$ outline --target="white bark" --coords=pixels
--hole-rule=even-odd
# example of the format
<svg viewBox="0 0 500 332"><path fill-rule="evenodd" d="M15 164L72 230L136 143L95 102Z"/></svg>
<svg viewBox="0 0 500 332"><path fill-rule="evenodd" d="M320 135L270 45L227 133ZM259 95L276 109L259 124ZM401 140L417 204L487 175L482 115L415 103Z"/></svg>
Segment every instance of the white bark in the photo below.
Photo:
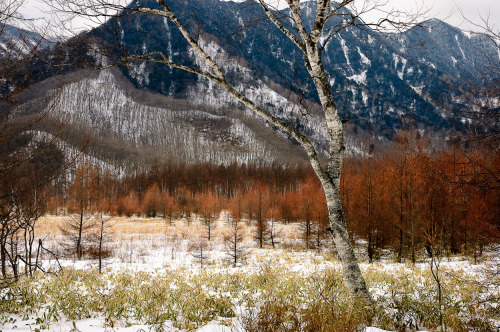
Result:
<svg viewBox="0 0 500 332"><path fill-rule="evenodd" d="M187 68L173 64L162 55L161 59L155 61L193 72L208 78L218 83L229 93L248 107L256 114L270 122L297 140L305 150L315 172L320 180L325 193L329 214L330 227L332 231L333 237L343 269L343 276L351 296L371 302L372 300L361 272L350 241L340 198L340 178L344 149L343 125L337 110L321 57L321 47L319 40L326 22L336 9L330 9L331 3L327 0L317 0L317 9L315 21L309 34L303 23L299 0L287 0L299 37L286 29L272 13L263 1L258 0L269 18L285 36L289 38L304 54L307 69L312 78L324 112L330 141L328 167L326 171L322 169L316 150L308 138L284 122L274 117L235 89L226 79L222 71L216 63L191 35L188 31L171 11L164 0L157 0L162 10L139 8L140 12L163 16L175 24L189 44L211 69L212 73L203 72L197 69ZM345 6L348 1L343 1L339 6Z"/></svg>
<svg viewBox="0 0 500 332"><path fill-rule="evenodd" d="M315 20L311 27L306 27L303 22L300 4L300 0L286 0L291 13L287 18L292 19L295 27L291 28L284 24L273 13L264 0L258 0L261 6L272 23L303 52L306 67L314 83L325 117L329 140L329 157L327 170L323 169L316 150L308 138L283 121L273 116L236 89L229 83L221 69L217 64L183 25L170 9L164 0L156 0L161 9L154 9L141 6L140 0L136 0L137 12L160 16L172 22L178 29L196 53L205 63L209 69L205 71L199 68L188 67L172 62L161 52L154 52L123 59L127 64L131 61L153 61L200 75L216 82L237 100L241 102L257 115L275 125L300 143L307 153L309 160L323 187L328 207L330 225L337 250L343 267L344 279L352 297L361 298L369 302L372 301L365 282L362 276L349 238L340 198L340 178L344 149L343 125L339 117L336 105L332 94L332 90L323 66L321 53L329 38L324 36L326 23L329 19L338 14L340 9L356 0L344 0L334 4L329 0L316 0L317 7ZM68 1L72 5L66 5L66 0L51 0L67 8L69 12L75 13L74 6L80 6L76 0ZM351 24L338 27L332 34L337 33ZM107 0L87 0L96 1L101 7ZM89 8L80 5L83 13ZM320 46L320 39L325 41Z"/></svg>
<svg viewBox="0 0 500 332"><path fill-rule="evenodd" d="M349 290L352 295L371 301L371 297L369 293L364 279L361 274L349 237L340 197L340 179L344 149L343 125L339 117L332 93L332 88L328 82L321 58L321 46L318 41L330 11L330 1L317 0L317 6L316 19L309 34L302 21L299 0L287 0L300 36L301 42L305 45L304 52L307 68L316 88L325 117L330 141L329 146L329 155L328 168L326 172L317 164L312 162L313 168L320 180L324 189L329 213L330 226L339 257L343 267L344 279ZM342 2L339 6L345 6Z"/></svg>

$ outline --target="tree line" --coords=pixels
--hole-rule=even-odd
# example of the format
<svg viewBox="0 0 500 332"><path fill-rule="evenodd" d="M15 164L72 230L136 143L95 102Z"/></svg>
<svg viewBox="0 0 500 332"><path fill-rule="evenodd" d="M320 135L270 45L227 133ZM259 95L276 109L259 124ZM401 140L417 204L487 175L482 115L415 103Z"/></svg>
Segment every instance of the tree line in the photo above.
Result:
<svg viewBox="0 0 500 332"><path fill-rule="evenodd" d="M66 169L63 155L54 144L34 141L27 134L5 140L0 146L2 176L0 183L0 257L3 280L31 274L42 267L40 260L41 254L54 256L44 245L42 234L35 234L38 219L45 214L65 215L66 221L61 229L67 240L62 249L79 259L92 256L100 260L107 255L105 243L109 241L110 216L138 216L164 219L166 223L181 220L188 224L198 220L205 228L207 233L199 242L198 259L203 266L203 257L217 220L223 219L234 230L226 242L234 257L233 264L242 256L240 246L243 222L254 227L253 235L257 247L275 248L281 245L284 235L279 233L277 223L294 223L299 225L300 237L299 245L308 249L323 249L331 238L325 198L318 179L311 168L303 165L287 166L276 164L267 166L241 165L187 164L173 160L164 163L154 162L148 171L140 170L122 177L84 162ZM341 196L347 222L352 231L351 239L369 262L377 261L384 256L414 262L423 257L447 254L467 255L476 259L500 240L500 183L498 176L500 169L500 156L492 146L472 141L463 144L455 139L438 148L436 143L414 131L401 131L392 142L384 144L366 141L364 151L345 157L341 185Z"/></svg>
<svg viewBox="0 0 500 332"><path fill-rule="evenodd" d="M438 242L440 248L451 254L469 254L477 258L485 251L488 245L499 242L500 198L498 175L500 167L500 156L479 145L465 148L457 143L436 150L433 142L415 132L399 132L393 143L381 147L368 142L366 151L354 156L345 157L341 186L341 195L347 222L352 231L350 239L365 249L367 258L371 263L390 251L399 261L408 260L414 262L424 254L432 257ZM275 222L299 223L304 246L308 248L318 248L328 236L328 214L325 198L317 178L310 167L302 166L287 167L275 164L271 166L236 165L222 166L207 164L186 165L180 162L171 161L163 164L154 163L148 171L139 171L135 174L120 178L101 172L87 164L78 167L66 185L53 188L53 193L46 206L50 213L80 214L82 219L85 214L102 213L121 216L141 215L147 217L163 217L167 222L183 218L188 224L198 217L207 228L207 239L211 236L211 227L222 211L227 211L235 218L245 220L256 227L255 238L259 247L276 246L277 234L272 232Z"/></svg>

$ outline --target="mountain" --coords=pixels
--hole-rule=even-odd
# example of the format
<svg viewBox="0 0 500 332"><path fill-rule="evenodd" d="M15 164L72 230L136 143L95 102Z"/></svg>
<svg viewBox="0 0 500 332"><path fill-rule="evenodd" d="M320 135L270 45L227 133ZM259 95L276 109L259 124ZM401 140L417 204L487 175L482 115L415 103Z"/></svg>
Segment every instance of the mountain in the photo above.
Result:
<svg viewBox="0 0 500 332"><path fill-rule="evenodd" d="M332 84L340 111L350 122L383 136L391 137L395 129L402 127L406 119L412 119L416 127L433 131L443 131L455 127L457 123L452 123L450 110L464 106L456 102L460 88L484 72L490 61L498 61L498 49L483 36L466 34L460 30L438 20L429 20L401 34L386 35L364 28L348 28L332 38L324 51L324 62ZM200 37L216 57L222 54L219 61L229 78L243 88L259 90L268 86L285 96L291 92L301 95L308 84L308 75L300 54L289 40L283 37L271 23L261 19L265 13L250 2L238 3L209 0L171 3L171 9L193 29L199 24L202 33ZM109 22L108 27L119 26L120 43L128 50L130 55L153 51L161 51L173 61L186 65L196 64L197 59L173 24L160 18L143 15L136 15ZM137 63L123 71L137 87L152 90L174 98L199 99L199 95L209 83L193 74L152 63ZM302 8L307 21L311 22L315 11L314 2L307 2ZM315 102L316 98L310 86L305 92L306 98ZM96 29L93 33L94 37L106 35L104 29ZM249 72L251 77L239 74Z"/></svg>
<svg viewBox="0 0 500 332"><path fill-rule="evenodd" d="M14 94L36 81L37 71L36 62L45 62L40 55L44 53L49 54L53 45L53 40L46 38L35 32L20 28L4 23L0 23L0 100L8 99ZM0 110L0 121L4 110ZM38 79L42 79L46 77L45 73Z"/></svg>
<svg viewBox="0 0 500 332"><path fill-rule="evenodd" d="M35 32L5 24L0 24L0 58L11 57L18 57L25 56L32 52L36 48L43 49L49 47L51 43L51 40L45 38Z"/></svg>
<svg viewBox="0 0 500 332"><path fill-rule="evenodd" d="M53 141L70 156L83 151L86 155L86 160L117 173L126 174L138 167L143 167L158 161L175 160L190 163L232 164L255 163L265 166L274 163L301 163L304 159L304 155L294 142L279 134L262 122L235 109L179 99L174 99L135 88L118 70L111 69L100 71L82 70L59 76L40 82L20 95L26 102L14 110L17 117L15 125L22 126L31 121L30 130L35 136ZM35 114L42 114L41 119Z"/></svg>
<svg viewBox="0 0 500 332"><path fill-rule="evenodd" d="M36 101L40 93L54 98L45 102L44 108L49 116L92 136L96 158L118 164L128 159L138 163L148 155L147 160L161 156L176 156L191 162L203 161L221 163L256 161L266 162L303 159L303 154L295 152L294 143L265 123L258 121L216 84L193 74L159 64L138 62L117 71L90 75L87 71L74 73L68 85L58 86L49 94L51 83L42 83L25 94ZM459 91L466 86L486 83L478 79L491 63L499 61L498 50L484 35L469 34L438 20L429 20L399 34L384 34L365 28L350 27L332 37L324 50L323 58L340 112L356 128L364 129L383 139L389 139L396 130L410 121L414 127L439 135L446 135L447 129L457 129L460 122L453 119L453 110L465 107ZM307 71L295 46L268 21L263 19L264 12L251 1L239 3L210 0L172 1L171 8L194 33L200 29L199 40L238 89L278 117L301 129L321 151L325 151L328 142L322 116L315 105L318 99L308 83ZM118 41L128 54L117 51L93 59L104 66L124 57L161 50L170 60L185 65L203 68L204 64L189 47L172 23L162 18L143 15L126 15L109 21L80 38L89 41L78 52L70 46L58 60L82 63L89 60L76 60L79 56L92 57L92 43L103 40L109 46ZM315 11L314 2L304 2L302 8L306 23L311 24ZM351 150L361 149L361 140L351 137L347 139ZM303 107L311 109L310 116L304 116ZM146 0L142 2L154 6L155 2ZM63 62L69 72L74 68ZM24 112L35 112L26 106ZM78 43L77 38L66 44ZM134 85L127 83L122 74Z"/></svg>
<svg viewBox="0 0 500 332"><path fill-rule="evenodd" d="M492 43L491 39L483 34L467 32L461 30L437 19L431 19L416 26L395 37L402 46L401 51L408 58L418 62L426 64L440 73L440 75L446 75L455 80L472 80L485 71L493 63L499 63L500 57L498 48Z"/></svg>

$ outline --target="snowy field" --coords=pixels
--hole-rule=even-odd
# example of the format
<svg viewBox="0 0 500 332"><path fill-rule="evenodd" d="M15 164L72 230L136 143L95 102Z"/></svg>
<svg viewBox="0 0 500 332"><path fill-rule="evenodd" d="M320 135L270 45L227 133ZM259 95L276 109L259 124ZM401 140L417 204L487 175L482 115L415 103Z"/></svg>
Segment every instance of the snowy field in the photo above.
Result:
<svg viewBox="0 0 500 332"><path fill-rule="evenodd" d="M306 331L346 331L437 330L445 326L452 331L473 330L498 331L500 327L498 299L500 295L499 258L487 253L476 265L466 257L440 257L438 275L442 290L442 299L439 305L437 283L431 272L429 260L422 256L417 264L396 263L390 255L384 255L382 261L370 264L365 261L362 242L357 249L363 272L376 303L373 308L365 308L350 300L341 279L340 267L329 241L323 241L319 249L304 249L300 225L277 225L278 242L274 250L269 243L259 249L253 237L256 227L243 223L238 230L242 237L236 246L240 256L234 265L234 245L229 240L233 230L222 215L211 230L211 241L206 240L207 229L200 220L193 220L188 227L185 220L169 222L161 219L115 218L104 247L109 256L103 260L103 274L98 274L98 260L89 254L77 261L68 251L67 239L58 228L65 218L47 217L40 220L37 232L47 247L61 257L57 263L49 254L42 255L44 268L57 273L37 274L2 289L0 331Z"/></svg>

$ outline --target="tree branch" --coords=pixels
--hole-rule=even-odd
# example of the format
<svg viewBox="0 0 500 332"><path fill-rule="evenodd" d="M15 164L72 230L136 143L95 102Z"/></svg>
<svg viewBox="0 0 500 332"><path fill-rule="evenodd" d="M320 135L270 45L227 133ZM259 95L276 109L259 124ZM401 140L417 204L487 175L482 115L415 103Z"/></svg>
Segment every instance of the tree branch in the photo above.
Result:
<svg viewBox="0 0 500 332"><path fill-rule="evenodd" d="M284 26L275 16L270 10L267 5L263 0L259 0L259 2L264 10L270 21L286 36L293 42L297 45L298 48L305 52L305 47L304 43L299 40L293 33L286 28Z"/></svg>
<svg viewBox="0 0 500 332"><path fill-rule="evenodd" d="M209 79L217 82L221 79L209 73L203 71L199 69L190 67L175 63L169 60L168 59L163 52L159 51L153 51L140 55L129 55L124 58L124 64L129 65L132 63L140 61L145 61L159 63L164 64L171 67L179 69L208 78ZM162 59L154 58L155 55L159 55ZM134 61L129 61L130 58Z"/></svg>
<svg viewBox="0 0 500 332"><path fill-rule="evenodd" d="M268 121L295 139L302 145L306 152L312 165L318 173L322 181L331 181L329 174L323 170L316 151L313 145L307 137L279 119L273 116L268 112L258 106L252 101L236 90L227 80L219 67L209 55L200 47L198 43L190 34L187 30L172 12L166 4L164 0L156 0L164 11L146 8L140 8L140 12L146 12L165 17L174 23L187 41L196 52L209 66L217 76L207 75L207 73L201 72L203 76L215 81L225 89L228 93L248 107L257 115ZM191 72L195 72L195 69L183 66L177 68Z"/></svg>

